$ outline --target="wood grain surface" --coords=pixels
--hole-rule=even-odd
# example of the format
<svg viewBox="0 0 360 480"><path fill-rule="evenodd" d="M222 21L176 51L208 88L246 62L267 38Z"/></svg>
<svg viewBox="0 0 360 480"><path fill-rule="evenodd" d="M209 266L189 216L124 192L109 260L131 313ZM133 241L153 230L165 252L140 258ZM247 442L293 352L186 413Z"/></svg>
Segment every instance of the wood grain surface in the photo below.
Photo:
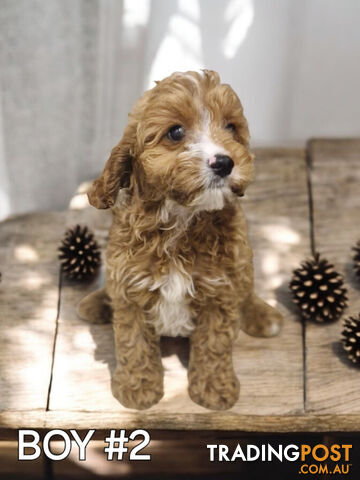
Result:
<svg viewBox="0 0 360 480"><path fill-rule="evenodd" d="M11 218L1 224L0 233L0 268L2 275L0 286L0 411L15 410L33 410L46 408L52 361L52 354L59 293L58 289L59 275L56 257L57 243L62 231L61 224L66 214L41 213Z"/></svg>
<svg viewBox="0 0 360 480"><path fill-rule="evenodd" d="M360 311L360 281L355 278L352 259L353 253L351 249L360 238L360 140L312 140L309 145L309 158L311 162L310 175L313 194L314 228L315 249L326 257L344 277L345 285L348 290L349 306L340 320L330 325L316 325L308 323L306 329L307 366L306 371L306 410L312 413L325 414L360 414L360 368L352 365L347 358L340 342L344 318L349 315L357 315ZM360 429L360 423L356 422L353 427L355 431Z"/></svg>
<svg viewBox="0 0 360 480"><path fill-rule="evenodd" d="M314 232L316 248L345 272L351 307L346 314L358 312L360 292L351 269L351 247L359 237L359 159L360 141L316 141L309 143L309 157L312 161L312 168L306 172L305 151L288 149L263 149L256 152L257 179L245 195L244 202L254 254L257 291L262 297L281 310L285 318L284 329L278 337L270 339L252 338L241 332L234 351L235 368L241 384L240 399L230 411L212 412L194 404L188 397L186 371L188 350L186 340L166 338L162 342L163 360L165 368L165 395L159 404L144 412L125 409L112 397L110 386L111 373L114 366L114 351L111 325L89 325L76 317L76 305L81 298L103 284L103 273L90 283L76 284L63 279L59 289L59 268L56 249L65 229L78 223L88 225L94 232L104 251L111 217L109 213L88 207L82 190L72 201L72 209L66 212L40 213L12 218L0 224L0 268L3 276L0 285L1 316L0 329L0 436L6 437L12 430L22 427L45 429L59 428L98 429L143 427L154 430L229 430L241 432L286 432L357 431L360 427L360 372L349 364L339 345L340 322L325 327L307 323L303 336L302 324L287 292L292 271L311 251L307 172L311 181L314 203Z"/></svg>

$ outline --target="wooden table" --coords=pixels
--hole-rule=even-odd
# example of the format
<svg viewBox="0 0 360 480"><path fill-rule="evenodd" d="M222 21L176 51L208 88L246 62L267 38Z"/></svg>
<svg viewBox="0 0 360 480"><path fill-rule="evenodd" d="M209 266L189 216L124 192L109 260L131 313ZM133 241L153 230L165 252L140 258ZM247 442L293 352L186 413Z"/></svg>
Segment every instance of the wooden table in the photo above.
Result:
<svg viewBox="0 0 360 480"><path fill-rule="evenodd" d="M77 223L86 224L94 231L99 242L105 248L110 218L109 213L88 207L78 208L84 197L83 192L73 199L73 208L64 212L47 212L13 217L0 224L1 313L0 334L0 436L22 427L50 430L57 428L98 429L143 427L154 430L230 430L240 432L355 432L360 430L360 370L349 363L339 343L342 321L330 325L302 324L290 299L288 285L292 270L311 253L311 236L316 246L345 275L350 301L346 316L360 312L360 291L351 267L351 247L360 237L360 140L316 140L309 142L306 150L270 149L257 151L257 178L244 199L255 258L257 291L285 315L283 333L272 339L252 338L241 332L234 353L235 369L241 383L240 399L230 411L212 412L193 403L187 395L186 364L187 360L186 341L165 339L163 343L163 360L165 367L165 396L158 405L142 412L125 409L112 397L109 378L114 365L112 328L108 325L88 325L76 317L75 308L80 298L103 283L102 276L87 285L72 284L60 278L57 247L65 229Z"/></svg>

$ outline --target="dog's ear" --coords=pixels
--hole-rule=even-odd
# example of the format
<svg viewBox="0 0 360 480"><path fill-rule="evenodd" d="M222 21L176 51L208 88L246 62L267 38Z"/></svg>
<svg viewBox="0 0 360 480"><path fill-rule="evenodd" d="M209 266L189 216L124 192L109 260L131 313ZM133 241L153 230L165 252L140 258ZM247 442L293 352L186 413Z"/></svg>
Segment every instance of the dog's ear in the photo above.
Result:
<svg viewBox="0 0 360 480"><path fill-rule="evenodd" d="M114 147L108 160L100 177L94 181L88 193L88 198L91 205L99 209L107 209L114 206L119 189L129 186L130 177L132 170L132 159L134 155L134 149L136 138L136 122L130 122L125 129L123 136L119 143Z"/></svg>

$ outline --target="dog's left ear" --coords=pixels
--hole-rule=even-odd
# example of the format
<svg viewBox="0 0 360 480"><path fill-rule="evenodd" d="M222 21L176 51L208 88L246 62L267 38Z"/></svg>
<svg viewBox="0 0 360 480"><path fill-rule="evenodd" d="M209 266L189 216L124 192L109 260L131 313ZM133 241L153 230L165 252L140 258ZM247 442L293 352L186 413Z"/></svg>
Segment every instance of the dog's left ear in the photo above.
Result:
<svg viewBox="0 0 360 480"><path fill-rule="evenodd" d="M88 193L88 198L91 205L99 209L107 209L114 206L119 189L129 186L130 177L132 170L132 159L134 155L134 149L136 138L136 122L130 122L125 129L123 136L119 143L114 147L108 160L100 177L94 181Z"/></svg>

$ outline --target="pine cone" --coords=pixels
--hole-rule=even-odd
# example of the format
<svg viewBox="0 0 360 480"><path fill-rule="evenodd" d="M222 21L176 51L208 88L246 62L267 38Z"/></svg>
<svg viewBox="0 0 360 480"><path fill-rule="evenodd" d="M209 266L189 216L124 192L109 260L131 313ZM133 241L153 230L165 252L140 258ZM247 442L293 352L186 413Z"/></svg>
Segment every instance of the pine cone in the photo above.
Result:
<svg viewBox="0 0 360 480"><path fill-rule="evenodd" d="M343 278L339 273L334 270L334 266L325 259L321 259L319 254L315 254L313 259L303 262L300 267L293 272L293 277L289 285L292 293L293 299L300 309L303 318L313 320L320 323L335 321L340 317L347 305L347 291L343 284Z"/></svg>
<svg viewBox="0 0 360 480"><path fill-rule="evenodd" d="M357 317L350 317L345 320L344 325L344 329L342 332L342 342L344 350L346 351L349 359L354 363L360 364L360 313Z"/></svg>
<svg viewBox="0 0 360 480"><path fill-rule="evenodd" d="M355 254L353 258L354 262L354 267L355 273L360 281L360 240L359 240L356 245L353 249L355 252Z"/></svg>
<svg viewBox="0 0 360 480"><path fill-rule="evenodd" d="M96 273L101 263L101 253L98 245L94 238L94 235L90 232L86 226L77 225L73 228L71 228L66 231L60 247L59 248L59 258L62 270L66 277L72 279L81 280L90 278Z"/></svg>

